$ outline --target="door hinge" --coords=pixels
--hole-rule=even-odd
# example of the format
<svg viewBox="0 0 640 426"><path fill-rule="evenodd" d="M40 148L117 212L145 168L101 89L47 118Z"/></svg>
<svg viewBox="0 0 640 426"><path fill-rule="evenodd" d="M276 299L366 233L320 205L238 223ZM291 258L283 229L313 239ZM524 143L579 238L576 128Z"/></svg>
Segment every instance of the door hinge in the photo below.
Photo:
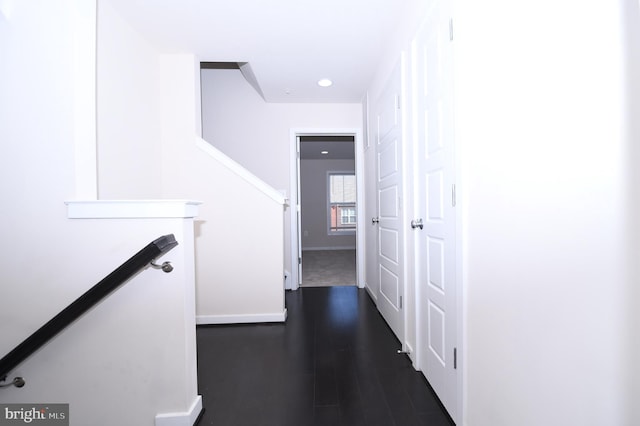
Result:
<svg viewBox="0 0 640 426"><path fill-rule="evenodd" d="M399 111L401 108L400 95L397 95L396 98L396 107Z"/></svg>
<svg viewBox="0 0 640 426"><path fill-rule="evenodd" d="M450 41L453 41L454 37L453 30L453 20L451 17L449 20L449 35Z"/></svg>
<svg viewBox="0 0 640 426"><path fill-rule="evenodd" d="M456 185L454 184L452 184L452 206L455 207L456 205Z"/></svg>
<svg viewBox="0 0 640 426"><path fill-rule="evenodd" d="M453 368L456 369L457 369L457 348L454 348L453 351Z"/></svg>
<svg viewBox="0 0 640 426"><path fill-rule="evenodd" d="M298 263L299 265L302 264L302 259L300 256L298 259Z"/></svg>
<svg viewBox="0 0 640 426"><path fill-rule="evenodd" d="M403 307L403 296L400 296L399 299L399 309L402 309Z"/></svg>

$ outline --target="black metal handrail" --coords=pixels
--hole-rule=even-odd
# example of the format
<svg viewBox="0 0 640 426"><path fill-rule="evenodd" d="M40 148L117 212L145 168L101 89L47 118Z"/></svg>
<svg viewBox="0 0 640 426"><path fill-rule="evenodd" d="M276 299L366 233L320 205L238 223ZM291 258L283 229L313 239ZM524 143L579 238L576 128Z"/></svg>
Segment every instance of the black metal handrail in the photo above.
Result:
<svg viewBox="0 0 640 426"><path fill-rule="evenodd" d="M83 314L157 258L178 245L172 233L158 238L150 243L69 305L26 339L0 360L0 381L6 379L7 374Z"/></svg>

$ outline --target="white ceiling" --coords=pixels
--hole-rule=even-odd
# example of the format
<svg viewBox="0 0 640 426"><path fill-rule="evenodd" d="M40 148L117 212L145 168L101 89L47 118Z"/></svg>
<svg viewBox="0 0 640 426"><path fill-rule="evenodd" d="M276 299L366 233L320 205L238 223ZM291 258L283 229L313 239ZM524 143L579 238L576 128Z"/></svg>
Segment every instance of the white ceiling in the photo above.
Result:
<svg viewBox="0 0 640 426"><path fill-rule="evenodd" d="M352 138L325 136L327 137L305 137L300 143L300 158L304 160L331 160L338 159L355 160L355 146ZM326 154L322 154L323 150Z"/></svg>
<svg viewBox="0 0 640 426"><path fill-rule="evenodd" d="M416 0L166 0L106 0L136 30L163 52L195 53L203 62L249 62L267 101L272 102L360 102L372 77L389 34L399 26L404 10L408 10ZM329 88L318 87L317 80L327 77L335 83Z"/></svg>

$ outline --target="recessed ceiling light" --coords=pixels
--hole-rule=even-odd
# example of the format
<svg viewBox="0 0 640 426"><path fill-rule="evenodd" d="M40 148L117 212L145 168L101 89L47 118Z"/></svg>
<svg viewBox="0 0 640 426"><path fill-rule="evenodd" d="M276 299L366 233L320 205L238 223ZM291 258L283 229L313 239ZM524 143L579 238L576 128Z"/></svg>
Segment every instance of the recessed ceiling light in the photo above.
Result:
<svg viewBox="0 0 640 426"><path fill-rule="evenodd" d="M329 152L325 150L326 151L321 151L322 156L323 155L327 155Z"/></svg>
<svg viewBox="0 0 640 426"><path fill-rule="evenodd" d="M322 87L328 87L332 85L333 84L331 80L327 78L322 78L324 79L319 80L317 84Z"/></svg>

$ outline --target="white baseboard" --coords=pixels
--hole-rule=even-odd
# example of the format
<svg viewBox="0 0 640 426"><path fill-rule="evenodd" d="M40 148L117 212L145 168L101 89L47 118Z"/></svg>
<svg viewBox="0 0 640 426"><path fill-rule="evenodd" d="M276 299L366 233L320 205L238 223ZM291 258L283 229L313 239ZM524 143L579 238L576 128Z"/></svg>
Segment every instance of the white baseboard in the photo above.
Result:
<svg viewBox="0 0 640 426"><path fill-rule="evenodd" d="M155 418L155 426L193 426L197 420L202 410L202 399L201 395L198 394L188 412L170 413L158 414Z"/></svg>
<svg viewBox="0 0 640 426"><path fill-rule="evenodd" d="M406 349L407 354L409 358L412 362L412 365L415 370L419 370L417 368L415 352L413 348L409 343L405 343Z"/></svg>
<svg viewBox="0 0 640 426"><path fill-rule="evenodd" d="M287 311L285 308L282 312L276 313L254 314L224 315L202 315L196 316L196 325L202 325L227 324L254 323L262 323L285 322L287 317Z"/></svg>
<svg viewBox="0 0 640 426"><path fill-rule="evenodd" d="M377 303L377 296L375 292L365 281L365 285L364 288L365 288L367 292L373 300L376 305Z"/></svg>

